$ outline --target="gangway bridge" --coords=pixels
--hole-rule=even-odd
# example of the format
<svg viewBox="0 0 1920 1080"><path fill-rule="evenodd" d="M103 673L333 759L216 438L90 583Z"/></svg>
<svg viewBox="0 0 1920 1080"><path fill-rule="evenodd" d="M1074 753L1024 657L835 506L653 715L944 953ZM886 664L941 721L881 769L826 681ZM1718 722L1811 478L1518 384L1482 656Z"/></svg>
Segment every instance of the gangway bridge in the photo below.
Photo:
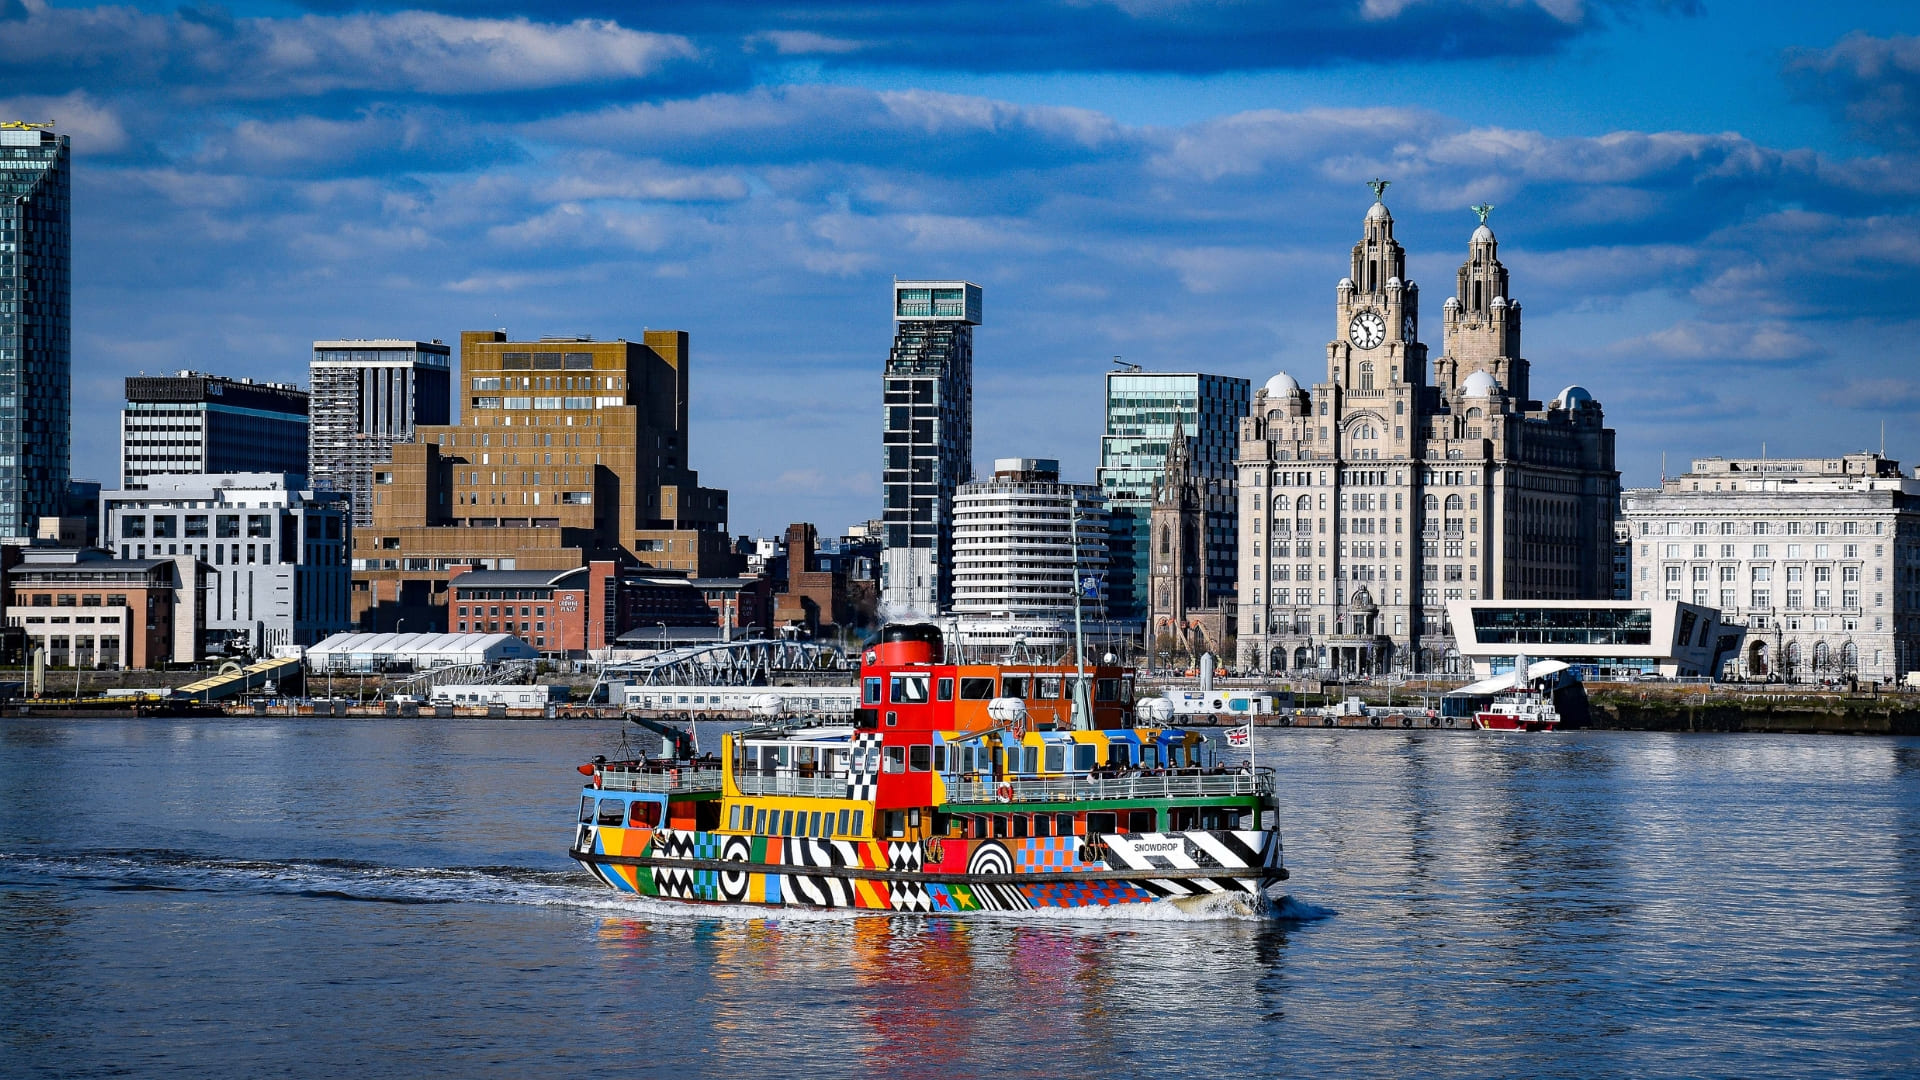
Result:
<svg viewBox="0 0 1920 1080"><path fill-rule="evenodd" d="M226 699L264 688L269 681L278 684L299 675L302 669L302 659L296 656L265 659L243 667L233 664L225 665L222 671L210 677L175 688L171 696L173 700L204 703Z"/></svg>
<svg viewBox="0 0 1920 1080"><path fill-rule="evenodd" d="M822 642L787 639L750 639L730 642L711 642L666 649L642 659L603 666L591 700L607 701L606 685L747 686L767 684L784 672L837 672L848 669L848 659L836 647Z"/></svg>

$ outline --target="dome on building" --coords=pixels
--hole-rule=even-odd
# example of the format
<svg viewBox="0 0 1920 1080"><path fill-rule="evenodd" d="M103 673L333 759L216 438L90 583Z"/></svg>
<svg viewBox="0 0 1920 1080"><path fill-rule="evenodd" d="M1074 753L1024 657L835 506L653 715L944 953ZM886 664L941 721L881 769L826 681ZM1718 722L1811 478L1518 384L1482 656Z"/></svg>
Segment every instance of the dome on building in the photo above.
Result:
<svg viewBox="0 0 1920 1080"><path fill-rule="evenodd" d="M1390 216L1383 202L1376 201L1369 209L1366 215L1366 221L1386 220Z"/></svg>
<svg viewBox="0 0 1920 1080"><path fill-rule="evenodd" d="M1503 309L1507 307L1508 303L1505 297L1497 296L1491 300L1489 307L1492 309Z"/></svg>
<svg viewBox="0 0 1920 1080"><path fill-rule="evenodd" d="M1462 393L1468 397L1487 397L1499 388L1493 376L1484 371L1476 371L1467 376L1462 385Z"/></svg>
<svg viewBox="0 0 1920 1080"><path fill-rule="evenodd" d="M1270 398L1291 394L1298 391L1300 387L1296 380L1286 372L1280 372L1267 381L1265 388L1266 392Z"/></svg>
<svg viewBox="0 0 1920 1080"><path fill-rule="evenodd" d="M1457 309L1461 306L1457 297L1448 296L1442 306L1446 309Z"/></svg>
<svg viewBox="0 0 1920 1080"><path fill-rule="evenodd" d="M1475 230L1470 240L1475 243L1488 242L1494 242L1494 235L1492 231L1486 224L1482 223Z"/></svg>
<svg viewBox="0 0 1920 1080"><path fill-rule="evenodd" d="M1571 411L1583 407L1591 406L1595 403L1595 399L1587 389L1578 385L1571 385L1562 390L1553 402L1553 407Z"/></svg>
<svg viewBox="0 0 1920 1080"><path fill-rule="evenodd" d="M1397 276L1391 276L1386 283L1386 288L1392 289L1403 287L1403 281Z"/></svg>
<svg viewBox="0 0 1920 1080"><path fill-rule="evenodd" d="M1345 289L1351 289L1355 288L1355 283L1351 277L1343 277L1337 284L1336 288Z"/></svg>

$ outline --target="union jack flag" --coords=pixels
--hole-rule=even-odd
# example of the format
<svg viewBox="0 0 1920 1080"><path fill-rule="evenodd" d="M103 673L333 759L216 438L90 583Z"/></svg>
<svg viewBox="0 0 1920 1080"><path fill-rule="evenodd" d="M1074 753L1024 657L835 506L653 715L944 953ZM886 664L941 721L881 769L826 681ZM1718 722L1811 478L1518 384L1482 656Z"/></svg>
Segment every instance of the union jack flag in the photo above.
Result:
<svg viewBox="0 0 1920 1080"><path fill-rule="evenodd" d="M1226 739L1229 747L1244 748L1250 745L1252 727L1251 722L1245 725L1230 729L1226 733Z"/></svg>

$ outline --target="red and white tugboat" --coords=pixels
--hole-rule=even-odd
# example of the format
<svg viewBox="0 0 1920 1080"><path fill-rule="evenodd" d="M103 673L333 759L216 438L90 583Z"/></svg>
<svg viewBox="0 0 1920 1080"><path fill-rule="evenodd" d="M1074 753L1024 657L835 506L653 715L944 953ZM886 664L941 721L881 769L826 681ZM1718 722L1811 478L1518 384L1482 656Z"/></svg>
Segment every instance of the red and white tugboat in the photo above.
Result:
<svg viewBox="0 0 1920 1080"><path fill-rule="evenodd" d="M1476 725L1485 730L1530 732L1548 732L1556 730L1561 718L1550 697L1544 693L1529 688L1501 694L1495 697L1491 704L1476 713Z"/></svg>

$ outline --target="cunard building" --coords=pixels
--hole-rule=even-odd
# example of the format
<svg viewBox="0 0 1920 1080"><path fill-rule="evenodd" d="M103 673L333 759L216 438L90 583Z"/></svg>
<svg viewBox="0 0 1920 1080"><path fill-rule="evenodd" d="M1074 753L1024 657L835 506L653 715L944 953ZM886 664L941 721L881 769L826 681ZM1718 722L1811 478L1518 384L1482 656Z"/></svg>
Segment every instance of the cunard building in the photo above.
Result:
<svg viewBox="0 0 1920 1080"><path fill-rule="evenodd" d="M1521 305L1514 300L1483 205L1452 295L1442 303L1442 355L1431 360L1420 338L1421 291L1406 275L1404 254L1379 180L1347 273L1335 286L1335 338L1327 345L1325 378L1308 389L1283 372L1255 391L1251 415L1241 423L1237 462L1240 512L1238 663L1244 669L1290 672L1439 671L1459 668L1446 622L1447 600L1606 598L1612 587L1613 512L1618 490L1613 437L1598 402L1583 388L1570 385L1545 406L1532 397L1528 361L1521 356Z"/></svg>

